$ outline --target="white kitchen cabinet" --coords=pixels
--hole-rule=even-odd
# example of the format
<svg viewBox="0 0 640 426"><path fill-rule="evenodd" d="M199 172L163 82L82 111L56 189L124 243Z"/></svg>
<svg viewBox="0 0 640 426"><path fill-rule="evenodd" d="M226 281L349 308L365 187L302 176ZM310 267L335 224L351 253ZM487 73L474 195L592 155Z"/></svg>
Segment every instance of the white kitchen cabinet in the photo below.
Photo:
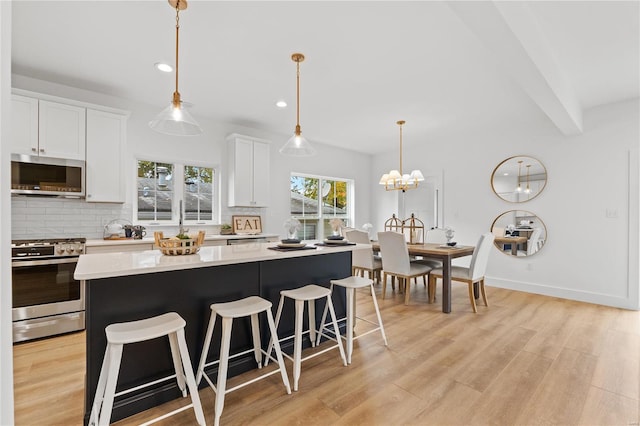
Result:
<svg viewBox="0 0 640 426"><path fill-rule="evenodd" d="M86 202L104 202L125 203L125 180L126 174L122 169L126 136L126 123L127 119L125 115L96 110L88 108L86 114Z"/></svg>
<svg viewBox="0 0 640 426"><path fill-rule="evenodd" d="M31 155L38 155L39 151L38 142L38 99L13 94L12 96L11 139L11 153Z"/></svg>
<svg viewBox="0 0 640 426"><path fill-rule="evenodd" d="M68 159L85 160L85 108L73 105L47 101L20 95L12 94L12 153L43 156Z"/></svg>
<svg viewBox="0 0 640 426"><path fill-rule="evenodd" d="M39 128L38 132L39 136L39 155L50 157L81 160L85 161L85 115L86 109L82 107L43 100L39 100L39 107L38 118Z"/></svg>
<svg viewBox="0 0 640 426"><path fill-rule="evenodd" d="M227 136L229 157L228 192L228 201L229 207L264 207L268 206L270 188L269 177L269 167L270 145L269 141L235 134Z"/></svg>

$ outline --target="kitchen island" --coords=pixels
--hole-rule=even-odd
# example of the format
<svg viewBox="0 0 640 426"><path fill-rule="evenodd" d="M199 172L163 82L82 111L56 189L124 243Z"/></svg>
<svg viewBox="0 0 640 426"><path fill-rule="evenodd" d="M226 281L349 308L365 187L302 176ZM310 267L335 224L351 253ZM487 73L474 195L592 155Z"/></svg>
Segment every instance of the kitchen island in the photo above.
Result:
<svg viewBox="0 0 640 426"><path fill-rule="evenodd" d="M318 247L306 250L274 251L275 243L256 243L247 245L202 247L197 254L184 256L166 256L155 250L84 255L80 257L74 276L84 286L86 295L86 340L85 424L87 423L106 346L105 327L112 323L136 320L174 311L186 320L185 336L194 370L199 359L212 303L231 301L253 295L258 295L272 302L275 310L281 290L296 288L311 283L328 286L331 279L343 278L351 274L351 250L371 248L366 245ZM173 368L169 347L164 338L151 341L127 345L124 350L117 391L172 374ZM182 396L173 380L129 395L115 401L111 420L114 421ZM234 323L231 351L238 352L252 347L249 319ZM236 375L254 368L256 364L251 354L234 360L229 366L229 376ZM278 332L281 338L293 334L293 307L289 306L283 313ZM332 298L339 318L346 312L344 291L336 290ZM217 323L208 361L218 359L220 329ZM263 348L268 344L266 327L261 327ZM321 313L324 306L318 306L315 313ZM285 344L282 350L291 351ZM215 366L209 371L215 375Z"/></svg>

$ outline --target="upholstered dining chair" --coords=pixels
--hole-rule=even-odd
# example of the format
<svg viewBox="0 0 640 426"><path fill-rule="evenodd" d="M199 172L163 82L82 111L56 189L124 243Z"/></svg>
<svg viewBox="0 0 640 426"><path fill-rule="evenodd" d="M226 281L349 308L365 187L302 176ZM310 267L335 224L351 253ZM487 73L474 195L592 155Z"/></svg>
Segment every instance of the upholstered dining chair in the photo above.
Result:
<svg viewBox="0 0 640 426"><path fill-rule="evenodd" d="M352 253L352 275L359 275L364 276L364 272L367 271L370 279L375 279L378 283L381 282L382 261L378 256L374 256L373 251L365 250L354 250ZM368 232L353 229L346 232L346 237L348 241L358 243L367 244L371 244Z"/></svg>
<svg viewBox="0 0 640 426"><path fill-rule="evenodd" d="M540 246L540 241L542 232L542 228L536 227L533 231L527 242L527 247L526 251L522 250L517 250L517 256L529 256L535 254L539 250Z"/></svg>
<svg viewBox="0 0 640 426"><path fill-rule="evenodd" d="M451 280L454 281L464 282L468 284L470 302L474 313L477 313L477 309L474 295L473 286L474 282L479 284L480 290L485 306L488 306L484 282L486 269L490 252L495 236L491 233L484 233L480 238L474 250L469 267L451 266ZM441 278L443 273L442 268L437 268L432 270L429 276L429 296L430 302L435 301L436 279Z"/></svg>
<svg viewBox="0 0 640 426"><path fill-rule="evenodd" d="M387 275L398 278L399 288L404 288L405 298L405 305L408 305L410 296L410 278L423 277L423 281L426 285L426 277L432 269L432 267L414 262L410 262L407 244L404 235L396 232L388 231L386 232L378 232L378 238L382 260L383 274L383 280L382 295L384 300L386 293L386 289Z"/></svg>

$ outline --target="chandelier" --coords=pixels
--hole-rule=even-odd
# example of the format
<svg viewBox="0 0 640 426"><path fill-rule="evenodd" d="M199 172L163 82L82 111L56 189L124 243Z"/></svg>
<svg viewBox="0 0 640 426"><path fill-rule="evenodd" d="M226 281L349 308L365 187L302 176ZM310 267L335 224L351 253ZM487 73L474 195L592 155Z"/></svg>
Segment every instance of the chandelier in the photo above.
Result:
<svg viewBox="0 0 640 426"><path fill-rule="evenodd" d="M409 174L403 174L402 163L402 127L406 122L403 120L398 121L400 135L399 139L400 143L400 165L399 170L392 170L388 173L383 174L378 184L384 185L386 191L395 190L402 190L403 192L409 189L414 189L418 187L418 182L424 181L424 177L420 170L414 170Z"/></svg>

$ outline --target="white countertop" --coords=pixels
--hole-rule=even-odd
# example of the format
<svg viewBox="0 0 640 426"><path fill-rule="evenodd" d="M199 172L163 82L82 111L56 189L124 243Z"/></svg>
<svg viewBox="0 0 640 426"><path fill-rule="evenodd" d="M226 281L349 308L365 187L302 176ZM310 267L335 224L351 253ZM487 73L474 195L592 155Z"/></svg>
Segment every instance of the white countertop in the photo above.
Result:
<svg viewBox="0 0 640 426"><path fill-rule="evenodd" d="M141 239L135 239L131 238L127 239L91 239L86 241L86 246L92 247L116 245L143 244L152 244L155 242L153 236L148 236ZM208 234L205 237L205 241L210 240L228 240L237 239L260 238L270 238L275 237L279 238L279 234L266 234L244 235L230 234L232 235Z"/></svg>
<svg viewBox="0 0 640 426"><path fill-rule="evenodd" d="M224 265L282 259L350 251L357 249L370 249L370 245L363 244L325 247L318 247L314 250L281 251L269 250L268 247L275 247L277 243L254 243L239 245L202 247L199 252L193 255L184 255L172 256L164 255L158 250L149 250L137 252L126 252L91 254L80 255L74 274L75 280L84 280L179 270ZM306 241L307 245L312 246L318 241Z"/></svg>

